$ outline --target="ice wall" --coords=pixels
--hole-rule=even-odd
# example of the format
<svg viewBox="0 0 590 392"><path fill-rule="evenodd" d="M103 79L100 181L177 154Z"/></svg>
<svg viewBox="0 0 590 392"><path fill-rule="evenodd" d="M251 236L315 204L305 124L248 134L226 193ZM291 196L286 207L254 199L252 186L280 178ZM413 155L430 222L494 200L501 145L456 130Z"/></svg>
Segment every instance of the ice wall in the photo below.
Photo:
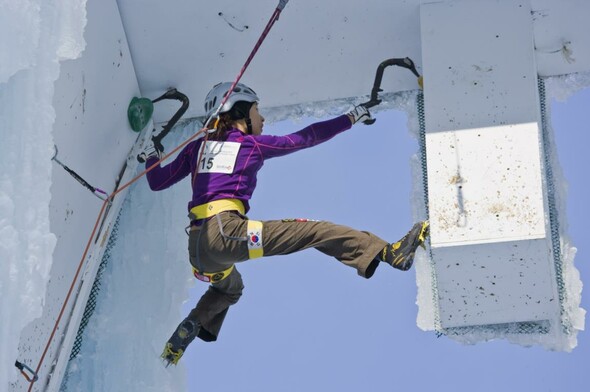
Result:
<svg viewBox="0 0 590 392"><path fill-rule="evenodd" d="M52 255L48 280L41 286L44 290L42 314L27 324L20 331L18 355L10 355L34 369L38 367L39 379L32 390L58 390L85 304L104 248L104 239L108 237L114 219L125 196L126 188L122 188L101 218L94 241L90 238L103 202L51 160L54 143L59 149L58 159L94 186L112 194L117 190L117 184L125 184L135 172L137 161L131 151L136 142L143 140L129 128L126 113L129 100L140 93L116 0L102 0L79 5L84 11L83 15L72 14L78 7L68 3L64 8L71 19L53 23L62 31L73 31L79 18L84 17L83 36L87 46L77 59L60 58L59 71L50 81L51 94L48 98L52 113L52 121L45 129L52 129L52 137L49 141L48 155L37 154L34 158L56 169L44 175L49 178L51 197L48 208L50 229L57 239ZM19 391L29 389L29 383L21 376L10 387ZM66 52L73 46L71 40L64 40L66 44L59 46L58 53ZM37 108L36 101L26 101L27 108Z"/></svg>
<svg viewBox="0 0 590 392"><path fill-rule="evenodd" d="M82 34L86 23L85 0L5 0L0 5L0 94L0 235L0 347L0 390L18 376L14 362L18 355L19 334L25 325L41 314L56 238L50 231L49 210L53 147L52 127L55 119L53 106L54 84L60 73L60 61L78 58L86 45Z"/></svg>
<svg viewBox="0 0 590 392"><path fill-rule="evenodd" d="M163 345L182 317L179 306L188 296L187 289L195 283L186 259L186 235L182 229L184 221L180 221L185 214L187 184L179 184L168 191L153 193L143 178L132 189L122 208L118 224L113 231L116 238L103 273L96 308L85 331L79 355L71 361L61 391L186 391L186 374L184 362L166 369L159 358Z"/></svg>

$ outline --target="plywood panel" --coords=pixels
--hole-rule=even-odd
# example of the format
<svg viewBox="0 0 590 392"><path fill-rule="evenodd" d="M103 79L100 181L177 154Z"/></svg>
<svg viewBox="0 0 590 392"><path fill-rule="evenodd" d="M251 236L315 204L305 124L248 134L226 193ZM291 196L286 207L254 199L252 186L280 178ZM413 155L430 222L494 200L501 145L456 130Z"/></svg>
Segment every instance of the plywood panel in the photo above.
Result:
<svg viewBox="0 0 590 392"><path fill-rule="evenodd" d="M426 145L428 154L429 200L432 229L432 247L541 238L546 236L539 142L539 132L537 123L528 123L464 130L428 133Z"/></svg>

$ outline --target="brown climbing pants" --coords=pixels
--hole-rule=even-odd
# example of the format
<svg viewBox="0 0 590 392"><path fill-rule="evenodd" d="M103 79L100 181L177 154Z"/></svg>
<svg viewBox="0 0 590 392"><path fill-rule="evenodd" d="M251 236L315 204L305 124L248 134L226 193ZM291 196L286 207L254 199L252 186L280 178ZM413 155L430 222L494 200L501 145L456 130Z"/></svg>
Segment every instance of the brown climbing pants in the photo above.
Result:
<svg viewBox="0 0 590 392"><path fill-rule="evenodd" d="M327 255L332 256L344 264L356 269L360 276L370 278L379 262L375 258L388 243L368 232L354 230L348 227L324 221L278 220L262 221L262 244L264 256L285 255L312 247ZM238 262L249 260L249 253L247 237L248 218L234 211L225 211L204 221L201 226L192 227L189 236L189 253L192 266L202 272L213 273L225 270ZM215 341L229 307L238 302L244 286L240 274L235 267L226 278L210 285L188 317L202 327L198 336L204 341Z"/></svg>

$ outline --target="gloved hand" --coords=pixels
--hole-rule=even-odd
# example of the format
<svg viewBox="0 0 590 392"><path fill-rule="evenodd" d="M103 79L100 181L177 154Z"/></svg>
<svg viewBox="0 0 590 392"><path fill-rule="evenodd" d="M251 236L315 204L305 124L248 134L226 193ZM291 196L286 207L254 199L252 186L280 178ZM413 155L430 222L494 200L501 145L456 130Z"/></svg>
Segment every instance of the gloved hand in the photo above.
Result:
<svg viewBox="0 0 590 392"><path fill-rule="evenodd" d="M154 157L160 160L161 156L162 149L160 143L155 144L153 138L150 138L142 152L138 154L137 158L140 163L146 162L150 157Z"/></svg>
<svg viewBox="0 0 590 392"><path fill-rule="evenodd" d="M353 124L361 121L366 124L370 124L374 123L374 119L371 116L370 112L365 106L361 105L356 105L350 112L346 113L350 117Z"/></svg>

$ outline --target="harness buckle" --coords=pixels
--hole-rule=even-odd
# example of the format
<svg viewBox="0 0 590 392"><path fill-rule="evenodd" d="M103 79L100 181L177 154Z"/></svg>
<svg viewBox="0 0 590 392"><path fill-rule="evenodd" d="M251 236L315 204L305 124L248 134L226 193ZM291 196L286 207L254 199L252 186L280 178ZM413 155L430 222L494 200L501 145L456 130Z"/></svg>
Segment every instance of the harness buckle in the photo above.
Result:
<svg viewBox="0 0 590 392"><path fill-rule="evenodd" d="M225 270L217 272L211 273L202 272L195 268L194 266L192 267L195 278L203 282L208 283L217 283L226 278L230 275L234 268L234 264Z"/></svg>

